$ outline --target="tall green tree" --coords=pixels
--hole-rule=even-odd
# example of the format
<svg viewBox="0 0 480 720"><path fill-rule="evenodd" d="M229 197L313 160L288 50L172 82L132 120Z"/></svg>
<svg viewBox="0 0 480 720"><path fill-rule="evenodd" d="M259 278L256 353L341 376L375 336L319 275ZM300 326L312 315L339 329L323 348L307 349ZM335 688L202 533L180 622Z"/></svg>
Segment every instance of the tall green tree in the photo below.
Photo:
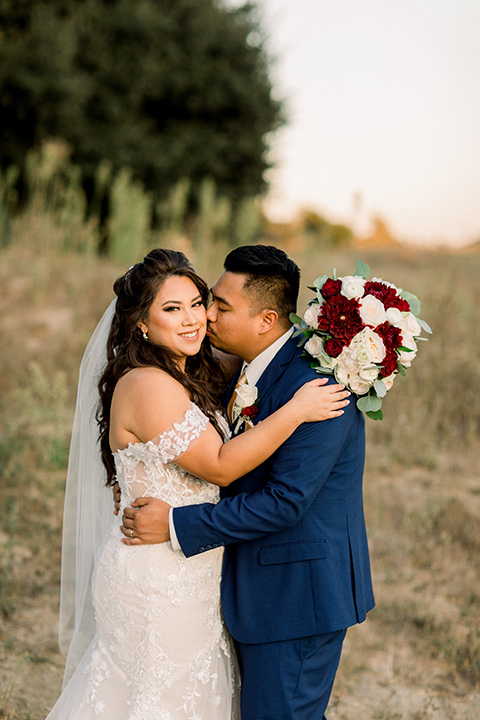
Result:
<svg viewBox="0 0 480 720"><path fill-rule="evenodd" d="M257 194L264 189L268 134L282 122L281 105L272 98L269 63L253 6L249 4L232 10L217 0L1 0L0 11L0 161L3 166L13 163L21 165L29 148L52 136L62 138L72 146L72 160L81 166L86 178L91 178L101 159L110 159L114 169L126 166L161 197L182 177L189 178L194 188L206 175L214 178L221 192L238 198Z"/></svg>

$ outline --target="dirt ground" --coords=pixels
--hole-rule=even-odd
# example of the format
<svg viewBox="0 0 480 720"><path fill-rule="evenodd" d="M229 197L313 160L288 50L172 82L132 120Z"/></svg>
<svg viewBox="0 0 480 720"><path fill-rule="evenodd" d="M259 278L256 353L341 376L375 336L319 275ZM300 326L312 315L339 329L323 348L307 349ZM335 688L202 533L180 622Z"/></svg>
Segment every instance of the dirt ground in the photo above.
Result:
<svg viewBox="0 0 480 720"><path fill-rule="evenodd" d="M405 474L401 488L385 475L366 476L367 521L371 519L370 541L377 606L365 623L349 629L328 714L329 720L478 720L480 716L480 692L478 672L478 615L478 565L458 542L450 516L449 535L439 525L438 513L428 527L425 503L433 484L443 491L441 507L448 505L447 489L453 490L451 461L440 470L414 469ZM3 647L1 659L0 716L12 720L43 720L60 692L64 660L57 647L59 550L52 554L50 567L46 569L48 580L43 592L30 597L19 597L14 611L0 621L0 641ZM480 517L478 488L472 464L464 459L460 462L463 475L462 492L455 491L455 499L463 498L476 523ZM31 555L27 548L16 548L15 557L23 571L32 574ZM426 548L425 536L431 532L437 537L425 562L419 560L418 543L423 538L422 556ZM420 514L398 516L407 496ZM460 519L461 527L467 527L469 515ZM381 513L377 507L381 497Z"/></svg>

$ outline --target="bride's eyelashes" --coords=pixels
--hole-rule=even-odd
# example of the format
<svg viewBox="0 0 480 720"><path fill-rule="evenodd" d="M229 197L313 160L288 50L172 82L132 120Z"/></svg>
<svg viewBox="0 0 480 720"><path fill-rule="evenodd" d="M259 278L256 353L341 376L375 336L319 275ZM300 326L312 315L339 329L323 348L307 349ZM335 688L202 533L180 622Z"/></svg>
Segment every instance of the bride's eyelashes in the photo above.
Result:
<svg viewBox="0 0 480 720"><path fill-rule="evenodd" d="M166 312L170 312L176 310L181 310L181 306L170 306L162 309ZM191 308L195 308L203 306L203 303L200 299L199 301L195 301L191 306Z"/></svg>

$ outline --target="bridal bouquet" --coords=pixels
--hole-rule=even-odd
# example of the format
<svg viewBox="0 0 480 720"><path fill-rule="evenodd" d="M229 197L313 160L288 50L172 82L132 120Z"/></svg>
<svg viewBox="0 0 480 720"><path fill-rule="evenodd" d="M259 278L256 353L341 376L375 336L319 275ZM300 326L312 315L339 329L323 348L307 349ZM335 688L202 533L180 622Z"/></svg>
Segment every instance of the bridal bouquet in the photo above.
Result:
<svg viewBox="0 0 480 720"><path fill-rule="evenodd" d="M336 278L323 275L315 280L313 289L317 297L311 300L303 318L292 313L290 318L297 326L296 335L303 335L304 355L318 372L334 374L337 381L358 396L357 407L375 421L383 419L382 399L391 388L397 374L404 375L417 353L417 341L427 339L419 337L422 331L432 333L426 322L420 319L420 302L416 296L398 288L386 281L376 278L369 281L370 267L358 259L354 275Z"/></svg>

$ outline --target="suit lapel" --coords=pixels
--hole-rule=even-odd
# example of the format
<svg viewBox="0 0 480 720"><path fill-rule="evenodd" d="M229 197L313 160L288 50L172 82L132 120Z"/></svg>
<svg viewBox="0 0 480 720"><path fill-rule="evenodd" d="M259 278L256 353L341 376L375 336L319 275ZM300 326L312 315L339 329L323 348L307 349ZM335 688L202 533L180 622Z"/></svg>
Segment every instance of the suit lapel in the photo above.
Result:
<svg viewBox="0 0 480 720"><path fill-rule="evenodd" d="M262 414L262 409L265 399L269 394L291 360L297 349L297 341L293 338L289 338L272 360L262 374L257 382L259 405L259 413ZM227 419L228 419L228 405L233 392L241 373L241 366L233 377L228 388L225 398L225 408ZM228 421L231 429L234 426Z"/></svg>
<svg viewBox="0 0 480 720"><path fill-rule="evenodd" d="M289 363L297 350L297 344L295 339L290 338L282 347L269 364L258 380L257 385L259 396L259 411L261 412L265 400L271 392L275 384L283 373L285 368Z"/></svg>

